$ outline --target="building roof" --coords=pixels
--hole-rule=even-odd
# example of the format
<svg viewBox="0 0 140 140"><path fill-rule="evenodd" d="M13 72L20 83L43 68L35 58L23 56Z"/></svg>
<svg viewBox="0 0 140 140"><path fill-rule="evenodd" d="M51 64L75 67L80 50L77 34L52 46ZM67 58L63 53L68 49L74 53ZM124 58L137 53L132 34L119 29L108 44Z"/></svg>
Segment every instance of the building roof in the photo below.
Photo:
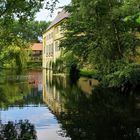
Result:
<svg viewBox="0 0 140 140"><path fill-rule="evenodd" d="M59 12L55 19L54 19L50 25L47 29L48 30L55 25L64 19L69 17L70 14L64 10L60 11L62 12Z"/></svg>
<svg viewBox="0 0 140 140"><path fill-rule="evenodd" d="M34 43L31 48L33 51L42 51L43 49L43 44L41 43Z"/></svg>

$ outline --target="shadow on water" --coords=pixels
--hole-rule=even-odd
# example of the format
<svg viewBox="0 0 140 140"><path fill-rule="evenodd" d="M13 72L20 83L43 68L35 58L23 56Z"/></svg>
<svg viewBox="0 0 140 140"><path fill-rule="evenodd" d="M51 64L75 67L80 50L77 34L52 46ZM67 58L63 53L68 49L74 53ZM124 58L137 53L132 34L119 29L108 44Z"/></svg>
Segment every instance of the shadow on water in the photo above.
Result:
<svg viewBox="0 0 140 140"><path fill-rule="evenodd" d="M70 69L69 82L71 86L77 83L77 82L80 77L80 72L77 68L77 65L75 64L73 64Z"/></svg>
<svg viewBox="0 0 140 140"><path fill-rule="evenodd" d="M98 88L94 89L93 94L87 97L84 93L75 87L72 87L74 88L62 97L64 97L66 101L64 104L65 110L68 110L67 111L58 116L62 124L62 128L66 130L67 136L69 136L74 140L136 140L140 139L140 108L138 108L136 103L137 97L125 97L117 92L117 91L106 89Z"/></svg>
<svg viewBox="0 0 140 140"><path fill-rule="evenodd" d="M69 137L73 140L139 140L140 138L140 95L134 94L129 96L125 96L120 93L116 90L112 89L108 89L100 87L94 87L92 94L88 94L83 92L78 84L71 84L71 80L61 77L53 77L50 85L48 87L52 89L55 88L55 96L53 95L48 99L44 100L48 104L52 104L49 106L52 111L57 117L60 122L63 131L58 134L62 136ZM91 81L90 79L89 85L91 85ZM59 94L59 98L57 97ZM57 103L57 105L53 104ZM50 102L46 101L49 100Z"/></svg>

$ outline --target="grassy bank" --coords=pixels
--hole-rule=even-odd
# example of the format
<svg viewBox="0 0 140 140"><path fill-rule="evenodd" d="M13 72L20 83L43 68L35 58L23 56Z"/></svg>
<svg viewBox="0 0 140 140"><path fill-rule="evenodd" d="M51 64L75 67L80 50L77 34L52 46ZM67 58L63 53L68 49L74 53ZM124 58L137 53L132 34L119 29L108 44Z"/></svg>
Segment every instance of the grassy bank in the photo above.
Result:
<svg viewBox="0 0 140 140"><path fill-rule="evenodd" d="M80 76L88 77L91 78L95 78L96 79L98 75L98 72L96 70L90 71L92 70L87 70L81 69L80 72Z"/></svg>

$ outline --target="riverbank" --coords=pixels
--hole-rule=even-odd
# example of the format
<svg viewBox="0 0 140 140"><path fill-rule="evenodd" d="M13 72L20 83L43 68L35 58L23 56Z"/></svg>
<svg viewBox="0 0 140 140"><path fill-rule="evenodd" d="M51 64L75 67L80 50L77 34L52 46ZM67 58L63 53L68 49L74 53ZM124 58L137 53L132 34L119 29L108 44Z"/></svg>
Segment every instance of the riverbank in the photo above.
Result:
<svg viewBox="0 0 140 140"><path fill-rule="evenodd" d="M87 70L81 69L79 73L80 76L84 77L93 78L97 79L98 75L98 72L95 70Z"/></svg>

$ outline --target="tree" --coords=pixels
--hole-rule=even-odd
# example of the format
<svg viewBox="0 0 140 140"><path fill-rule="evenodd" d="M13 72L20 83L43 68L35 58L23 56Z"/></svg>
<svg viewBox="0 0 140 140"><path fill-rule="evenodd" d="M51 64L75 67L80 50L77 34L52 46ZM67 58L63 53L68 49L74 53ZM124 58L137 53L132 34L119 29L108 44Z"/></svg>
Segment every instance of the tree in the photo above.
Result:
<svg viewBox="0 0 140 140"><path fill-rule="evenodd" d="M44 6L46 6L47 9L53 11L54 6L55 6L58 1L59 0L50 0L52 1L46 0L24 0L20 1L14 0L1 0L0 3L0 54L2 59L0 61L2 63L4 57L5 51L13 50L13 54L14 53L16 52L14 51L17 47L23 50L23 49L28 47L28 43L30 42L39 41L39 38L41 33L44 28L43 26L45 25L45 27L48 26L48 23L40 22L34 22L34 17L36 13L37 12ZM20 54L18 52L18 55L14 55L10 56L11 55L5 56L9 59L14 57L14 61L16 61L16 64L20 65L19 68L21 66L22 62L21 64ZM33 27L38 29L37 32L34 32L32 28L34 28ZM14 47L12 49L8 49L12 47L10 46ZM30 30L28 29L31 27L32 27ZM31 36L31 37L28 36L32 35ZM20 53L23 54L23 53L24 52ZM20 39L20 44L19 42ZM26 44L27 46L24 45Z"/></svg>
<svg viewBox="0 0 140 140"><path fill-rule="evenodd" d="M21 69L25 67L26 67L27 59L28 61L28 56L27 49L29 48L30 44L31 43L28 43L24 40L18 37L15 37L14 40L11 40L11 44L7 45L7 47L3 47L1 50L0 57L1 66L8 68L17 68Z"/></svg>
<svg viewBox="0 0 140 140"><path fill-rule="evenodd" d="M58 1L59 0L50 0L52 1L46 0L24 0L20 1L14 0L1 0L0 5L0 15L1 19L3 19L8 20L9 18L12 19L16 17L17 18L21 20L33 19L32 18L34 17L35 13L39 11L39 9L40 9L45 5L47 9L51 10L52 12L54 7L55 6Z"/></svg>
<svg viewBox="0 0 140 140"><path fill-rule="evenodd" d="M14 35L15 36L19 35L17 36L19 36L28 42L32 43L37 42L41 42L42 40L42 36L43 32L47 29L50 23L51 22L41 21L27 21L25 28L24 25L20 24L19 23L18 21L14 21L14 26L11 30L11 31Z"/></svg>
<svg viewBox="0 0 140 140"><path fill-rule="evenodd" d="M60 46L66 48L66 51L72 50L73 54L79 57L79 61L83 64L88 62L93 65L93 68L96 68L100 73L100 79L104 80L106 76L119 70L123 70L125 66L127 66L134 61L132 59L136 52L136 48L138 45L138 40L136 36L137 29L135 24L129 24L123 20L128 16L132 16L138 13L140 9L140 5L139 0L81 0L73 0L71 5L65 8L71 13L70 17L64 25L64 29L66 30L65 37Z"/></svg>
<svg viewBox="0 0 140 140"><path fill-rule="evenodd" d="M4 42L4 44L0 44L0 48L1 47L6 45L6 43L11 42L11 38L15 35L12 31L14 30L15 22L15 18L16 20L16 24L19 24L19 26L22 26L23 30L26 26L27 28L27 21L31 21L33 20L36 13L37 12L45 5L47 9L51 10L52 11L54 7L58 1L59 0L51 0L49 3L49 0L37 0L39 1L33 0L24 0L20 1L12 0L1 0L0 5L0 29L1 33L0 34L0 42ZM41 22L40 25L42 24Z"/></svg>

